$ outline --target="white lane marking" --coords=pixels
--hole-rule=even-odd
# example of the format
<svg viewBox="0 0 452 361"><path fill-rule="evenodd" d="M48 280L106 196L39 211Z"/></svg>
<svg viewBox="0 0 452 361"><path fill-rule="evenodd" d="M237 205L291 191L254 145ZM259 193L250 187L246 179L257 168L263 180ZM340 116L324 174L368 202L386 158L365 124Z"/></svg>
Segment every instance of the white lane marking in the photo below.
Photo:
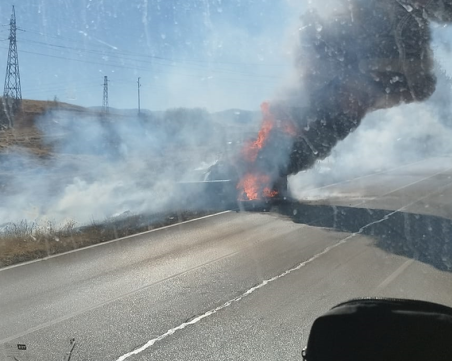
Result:
<svg viewBox="0 0 452 361"><path fill-rule="evenodd" d="M129 239L160 231L193 222L233 212L229 210L201 217L181 222L170 225L131 235L115 239L109 241L103 242L88 246L65 252L49 256L42 258L21 263L1 268L0 267L0 272L19 267L51 259L73 253L89 249L106 245L116 242Z"/></svg>
<svg viewBox="0 0 452 361"><path fill-rule="evenodd" d="M240 295L209 311L177 326L169 330L165 333L148 341L147 343L136 349L119 357L116 361L123 361L131 356L139 354L155 344L155 343L164 339L172 335L176 332L196 323L238 302L266 285L286 276L291 273L300 269L333 249L346 242L348 238L342 240L335 244L326 248L321 252L313 256L309 259L290 269L278 275L263 281L259 284L249 289Z"/></svg>
<svg viewBox="0 0 452 361"><path fill-rule="evenodd" d="M388 214L381 219L370 223L360 228L358 232L353 233L341 240L337 243L326 248L321 252L313 256L307 260L292 268L278 275L263 281L259 284L249 289L240 295L226 302L221 305L175 327L170 329L163 334L150 340L143 345L119 357L116 361L123 361L132 356L137 355L151 347L156 343L163 340L172 335L176 332L184 329L188 326L193 325L208 317L213 315L224 309L229 307L233 304L239 302L246 297L265 286L298 270L311 263L323 255L336 248L348 242L352 238L362 233L367 228L373 225L383 222L393 215L399 212L421 200L441 191L452 184L452 182L432 192L431 192Z"/></svg>
<svg viewBox="0 0 452 361"><path fill-rule="evenodd" d="M380 292L382 290L386 287L400 275L414 262L414 259L410 259L406 261L390 275L379 285L376 287L375 292L376 293Z"/></svg>

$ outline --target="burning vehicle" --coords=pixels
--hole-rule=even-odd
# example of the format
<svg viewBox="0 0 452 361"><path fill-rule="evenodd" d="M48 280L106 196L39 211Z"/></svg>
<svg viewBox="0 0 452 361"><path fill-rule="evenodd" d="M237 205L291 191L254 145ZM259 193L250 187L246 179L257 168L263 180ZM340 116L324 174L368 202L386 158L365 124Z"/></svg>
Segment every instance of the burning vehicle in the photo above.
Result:
<svg viewBox="0 0 452 361"><path fill-rule="evenodd" d="M235 186L239 203L245 204L252 202L267 204L288 197L287 177L311 168L316 162L329 156L336 145L359 127L365 115L379 109L390 108L402 103L420 102L428 99L435 90L436 84L429 22L449 23L452 19L450 2L434 1L400 1L384 0L371 2L355 1L336 11L334 22L322 16L313 8L303 15L296 64L298 71L298 88L294 89L291 99L262 104L263 119L261 128L256 139L245 143L241 151L227 166L219 164L212 168L224 168L224 174L219 170L212 170L213 179L229 179Z"/></svg>
<svg viewBox="0 0 452 361"><path fill-rule="evenodd" d="M262 125L256 139L246 141L239 152L230 160L220 160L210 168L206 174L205 180L211 182L224 181L221 195L231 197L239 208L264 210L273 204L285 199L289 196L287 174L281 164L284 164L283 159L287 157L293 139L297 133L294 123L288 118L279 117L271 108L269 103L265 102L261 105L262 115Z"/></svg>

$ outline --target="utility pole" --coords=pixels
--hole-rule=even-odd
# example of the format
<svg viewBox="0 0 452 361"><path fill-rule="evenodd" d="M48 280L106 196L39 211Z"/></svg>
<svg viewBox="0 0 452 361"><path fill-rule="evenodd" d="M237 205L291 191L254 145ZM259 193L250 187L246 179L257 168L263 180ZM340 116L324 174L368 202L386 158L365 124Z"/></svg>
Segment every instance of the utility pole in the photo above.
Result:
<svg viewBox="0 0 452 361"><path fill-rule="evenodd" d="M104 114L108 114L109 110L108 97L108 77L106 76L104 76L103 93L103 110Z"/></svg>
<svg viewBox="0 0 452 361"><path fill-rule="evenodd" d="M141 86L140 81L140 77L138 77L138 82L137 80L138 88L138 115L142 114L141 113L140 104L140 88Z"/></svg>
<svg viewBox="0 0 452 361"><path fill-rule="evenodd" d="M9 49L4 87L3 100L3 104L5 109L7 121L2 121L0 118L0 125L12 128L13 126L13 119L14 115L21 107L22 98L21 89L19 68L16 33L17 29L16 23L15 10L14 6L12 6L12 13L10 21Z"/></svg>

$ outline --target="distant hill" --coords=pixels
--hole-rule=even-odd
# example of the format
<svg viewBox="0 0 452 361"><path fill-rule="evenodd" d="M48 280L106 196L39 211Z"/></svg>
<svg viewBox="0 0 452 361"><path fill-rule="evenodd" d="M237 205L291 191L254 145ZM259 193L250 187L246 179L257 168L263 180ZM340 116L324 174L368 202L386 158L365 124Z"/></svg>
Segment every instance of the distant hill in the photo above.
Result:
<svg viewBox="0 0 452 361"><path fill-rule="evenodd" d="M15 116L14 123L14 128L19 129L28 128L34 126L34 123L39 116L51 111L58 111L81 112L90 115L99 116L102 112L104 108L100 106L88 107L84 107L68 103L56 101L44 101L27 99L23 99L21 111ZM228 128L244 127L248 130L253 130L260 125L261 113L258 111L252 111L237 109L229 109L223 111L207 113L209 119L218 125ZM118 116L132 117L137 115L138 109L121 109L110 107L109 114L115 118ZM161 119L165 119L165 115L167 111L154 111L147 109L141 109L141 114L148 118ZM171 111L178 108L168 110Z"/></svg>
<svg viewBox="0 0 452 361"><path fill-rule="evenodd" d="M80 112L90 112L87 108L67 103L55 101L41 101L37 100L23 99L22 102L22 109L15 115L14 120L14 128L19 129L29 128L34 126L35 120L41 115L51 110L58 110ZM2 104L1 97L0 99L0 104Z"/></svg>
<svg viewBox="0 0 452 361"><path fill-rule="evenodd" d="M230 109L222 111L209 113L212 120L218 123L223 124L230 124L234 123L237 125L249 125L260 121L261 115L260 111L252 111L237 109ZM138 114L138 109L120 109L112 107L109 107L109 113L113 115L118 115L117 114L129 116L134 116ZM145 115L150 115L155 117L160 118L164 117L165 111L155 111L147 109L141 109L141 113ZM86 108L90 110L99 112L103 110L103 107L95 106L95 107Z"/></svg>
<svg viewBox="0 0 452 361"><path fill-rule="evenodd" d="M110 114L119 115L132 116L136 116L138 113L138 109L134 108L130 109L122 109L111 107L108 108ZM144 115L156 115L164 113L163 111L152 111L148 109L141 109L140 112ZM92 111L101 112L103 111L103 107L99 106L93 106L88 108L86 108Z"/></svg>

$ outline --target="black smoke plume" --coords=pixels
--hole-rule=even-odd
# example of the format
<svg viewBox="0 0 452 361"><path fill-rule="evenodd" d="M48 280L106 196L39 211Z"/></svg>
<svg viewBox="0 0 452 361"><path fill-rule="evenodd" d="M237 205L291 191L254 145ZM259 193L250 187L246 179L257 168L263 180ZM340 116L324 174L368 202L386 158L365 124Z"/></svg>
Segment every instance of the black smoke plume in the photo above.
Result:
<svg viewBox="0 0 452 361"><path fill-rule="evenodd" d="M293 100L274 103L272 109L279 119L288 119L296 125L297 134L291 147L286 145L271 145L262 151L262 158L286 159L268 168L271 173L283 176L297 173L313 166L316 161L327 157L337 143L345 138L358 127L366 114L377 109L393 107L399 104L423 101L430 97L435 90L436 80L433 70L433 55L430 46L431 38L430 21L448 23L452 21L452 1L446 0L423 1L419 0L404 1L400 0L337 0L337 9L327 16L322 16L322 12L312 9L302 16L302 26L300 30L300 40L296 63L299 76L300 89L295 106Z"/></svg>

